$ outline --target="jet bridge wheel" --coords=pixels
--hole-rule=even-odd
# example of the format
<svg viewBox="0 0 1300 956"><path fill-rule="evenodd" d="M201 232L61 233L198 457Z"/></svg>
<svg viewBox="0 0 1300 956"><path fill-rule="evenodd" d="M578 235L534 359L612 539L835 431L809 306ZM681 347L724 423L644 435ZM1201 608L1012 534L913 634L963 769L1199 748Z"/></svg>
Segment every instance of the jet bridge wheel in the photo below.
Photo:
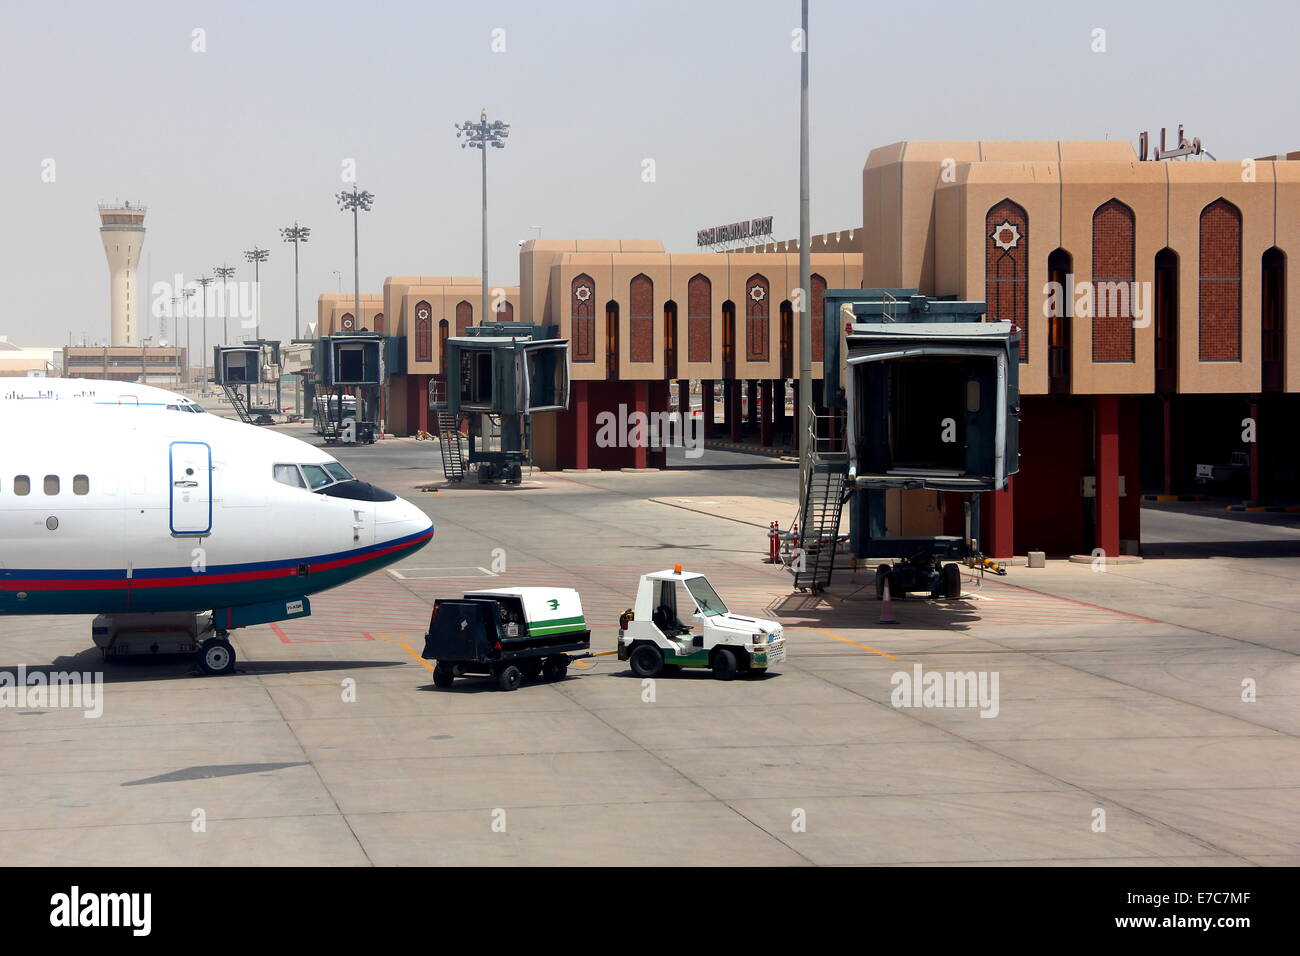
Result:
<svg viewBox="0 0 1300 956"><path fill-rule="evenodd" d="M214 676L232 674L236 664L236 654L225 633L206 639L200 647L198 654L198 661L200 669L206 674Z"/></svg>

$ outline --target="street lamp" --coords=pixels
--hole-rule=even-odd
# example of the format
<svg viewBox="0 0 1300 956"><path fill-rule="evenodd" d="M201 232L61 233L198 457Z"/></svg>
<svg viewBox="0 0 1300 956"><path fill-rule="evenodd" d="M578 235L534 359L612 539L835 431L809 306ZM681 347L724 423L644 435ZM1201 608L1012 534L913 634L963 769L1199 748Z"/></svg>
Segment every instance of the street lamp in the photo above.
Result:
<svg viewBox="0 0 1300 956"><path fill-rule="evenodd" d="M196 281L202 290L201 305L202 331L202 349L200 369L202 378L201 387L202 391L206 392L207 377L206 354L207 343L206 338L206 325L208 298L208 288L213 282L215 278L208 276L201 276Z"/></svg>
<svg viewBox="0 0 1300 956"><path fill-rule="evenodd" d="M310 227L301 226L295 221L294 226L281 228L280 232L284 241L293 243L295 248L294 261L295 283L295 312L294 339L300 338L299 301L299 243L308 242Z"/></svg>
<svg viewBox="0 0 1300 956"><path fill-rule="evenodd" d="M797 420L800 431L799 453L800 461L799 501L802 508L811 478L815 449L812 384L811 328L810 209L809 136L809 0L801 0L800 93L800 171L799 194L800 231L799 240L799 278L802 297L798 329L799 355L799 405Z"/></svg>
<svg viewBox="0 0 1300 956"><path fill-rule="evenodd" d="M509 135L509 125L499 120L489 122L484 108L477 123L467 120L462 124L455 124L458 139L463 137L462 148L478 148L482 154L482 306L479 323L487 322L488 316L489 285L488 274L487 203L487 171L486 162L487 146L503 150L505 145L504 141Z"/></svg>
<svg viewBox="0 0 1300 956"><path fill-rule="evenodd" d="M192 287L186 287L181 291L180 298L183 303L183 312L185 320L186 330L185 344L186 358L182 381L187 388L190 383L191 351L191 341L190 308L189 303L196 293L196 289ZM179 326L177 332L179 338Z"/></svg>
<svg viewBox="0 0 1300 956"><path fill-rule="evenodd" d="M269 258L269 251L255 246L252 250L244 251L245 260L255 265L254 304L254 308L256 319L255 324L256 340L261 341L260 326L260 303L261 299L260 288L260 264Z"/></svg>
<svg viewBox="0 0 1300 956"><path fill-rule="evenodd" d="M354 182L352 192L342 191L335 196L342 211L352 211L354 218L354 328L363 327L359 296L359 212L371 210L375 196L368 191L360 191Z"/></svg>
<svg viewBox="0 0 1300 956"><path fill-rule="evenodd" d="M214 267L215 276L222 280L222 290L221 299L223 303L222 313L223 327L222 342L223 346L228 346L228 301L230 280L235 276L235 268L228 266Z"/></svg>

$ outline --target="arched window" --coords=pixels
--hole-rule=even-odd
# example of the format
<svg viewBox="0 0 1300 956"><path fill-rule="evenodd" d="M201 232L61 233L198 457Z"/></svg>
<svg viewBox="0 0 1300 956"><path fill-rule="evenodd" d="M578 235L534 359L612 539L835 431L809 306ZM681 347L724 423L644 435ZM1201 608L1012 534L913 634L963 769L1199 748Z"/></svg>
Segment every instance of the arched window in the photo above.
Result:
<svg viewBox="0 0 1300 956"><path fill-rule="evenodd" d="M373 319L374 326L373 331L380 333L385 333L385 315L381 312L375 315Z"/></svg>
<svg viewBox="0 0 1300 956"><path fill-rule="evenodd" d="M629 287L629 360L633 362L653 362L653 348L654 302L653 281L643 274L639 274L631 280Z"/></svg>
<svg viewBox="0 0 1300 956"><path fill-rule="evenodd" d="M594 319L595 287L594 280L586 274L582 274L572 279L570 310L573 360L579 362L595 362L595 323Z"/></svg>
<svg viewBox="0 0 1300 956"><path fill-rule="evenodd" d="M474 324L473 315L473 307L467 300L463 300L456 304L455 313L455 328L457 336L462 336L469 327Z"/></svg>
<svg viewBox="0 0 1300 956"><path fill-rule="evenodd" d="M498 313L498 321L507 322L514 322L514 307L512 303L507 300L502 303Z"/></svg>
<svg viewBox="0 0 1300 956"><path fill-rule="evenodd" d="M746 336L746 361L767 361L769 357L770 307L770 287L767 279L756 273L747 280L745 290Z"/></svg>
<svg viewBox="0 0 1300 956"><path fill-rule="evenodd" d="M1026 361L1028 356L1028 292L1027 273L1028 251L1028 219L1025 210L1010 199L1005 199L989 209L986 218L986 299L989 319L1011 321L1021 332L1020 361Z"/></svg>
<svg viewBox="0 0 1300 956"><path fill-rule="evenodd" d="M1092 362L1134 362L1133 298L1135 291L1135 217L1131 208L1114 198L1094 210L1092 225Z"/></svg>
<svg viewBox="0 0 1300 956"><path fill-rule="evenodd" d="M415 307L415 342L416 360L420 362L429 362L433 360L432 347L432 312L430 304L422 299Z"/></svg>
<svg viewBox="0 0 1300 956"><path fill-rule="evenodd" d="M1241 291L1242 221L1240 212L1236 206L1222 198L1207 205L1200 214L1198 314L1199 318L1199 361L1241 361Z"/></svg>
<svg viewBox="0 0 1300 956"><path fill-rule="evenodd" d="M711 281L702 274L697 274L688 281L688 317L687 322L688 352L688 362L711 362L712 299Z"/></svg>
<svg viewBox="0 0 1300 956"><path fill-rule="evenodd" d="M349 312L343 314L340 320L339 327L341 332L350 332L355 331L355 323L353 314Z"/></svg>
<svg viewBox="0 0 1300 956"><path fill-rule="evenodd" d="M815 273L810 276L811 289L810 299L811 316L811 361L820 362L824 360L824 301L827 284L823 277Z"/></svg>

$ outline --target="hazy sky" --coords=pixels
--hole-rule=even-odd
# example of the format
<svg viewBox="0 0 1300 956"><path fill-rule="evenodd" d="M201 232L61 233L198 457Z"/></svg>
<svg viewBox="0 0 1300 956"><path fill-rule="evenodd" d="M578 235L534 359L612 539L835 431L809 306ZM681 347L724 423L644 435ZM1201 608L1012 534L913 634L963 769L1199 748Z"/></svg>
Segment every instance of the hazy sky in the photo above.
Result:
<svg viewBox="0 0 1300 956"><path fill-rule="evenodd" d="M257 243L272 250L263 270L264 334L287 337L292 331L292 252L277 230L298 220L314 230L302 253L303 324L314 318L316 294L352 284L352 221L334 203L344 159L356 159L359 184L378 198L361 223L361 290L377 292L390 274L479 274L479 154L459 148L452 125L484 108L513 125L507 148L489 153L491 280L517 282L517 240L537 236L659 238L671 250L694 250L696 228L771 214L778 238L798 235L798 57L790 50L798 0L556 0L552 2L244 2L4 2L0 171L10 191L0 238L1 334L33 347L108 335L108 274L97 230L97 201L134 198L149 205L141 282L202 274L225 262L252 278L241 252ZM870 148L904 139L1125 139L1181 122L1222 160L1300 149L1294 46L1300 21L1294 3L1152 2L863 2L812 0L812 229L816 233L861 225L861 167ZM192 52L194 29L205 30L206 52ZM645 158L655 160L655 182L641 181ZM1096 28L1105 29L1105 53L1092 52ZM505 53L491 51L495 29L504 30ZM41 181L47 159L54 159L55 182Z"/></svg>

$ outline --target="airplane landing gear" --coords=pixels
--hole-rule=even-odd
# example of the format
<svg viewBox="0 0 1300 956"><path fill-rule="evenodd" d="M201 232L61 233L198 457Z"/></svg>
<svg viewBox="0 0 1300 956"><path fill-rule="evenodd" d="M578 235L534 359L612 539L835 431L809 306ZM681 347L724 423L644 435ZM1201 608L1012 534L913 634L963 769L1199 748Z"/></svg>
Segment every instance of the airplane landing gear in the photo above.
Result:
<svg viewBox="0 0 1300 956"><path fill-rule="evenodd" d="M223 631L203 642L199 650L198 660L200 669L206 674L214 676L232 674L236 663L236 654L228 639L228 633Z"/></svg>

